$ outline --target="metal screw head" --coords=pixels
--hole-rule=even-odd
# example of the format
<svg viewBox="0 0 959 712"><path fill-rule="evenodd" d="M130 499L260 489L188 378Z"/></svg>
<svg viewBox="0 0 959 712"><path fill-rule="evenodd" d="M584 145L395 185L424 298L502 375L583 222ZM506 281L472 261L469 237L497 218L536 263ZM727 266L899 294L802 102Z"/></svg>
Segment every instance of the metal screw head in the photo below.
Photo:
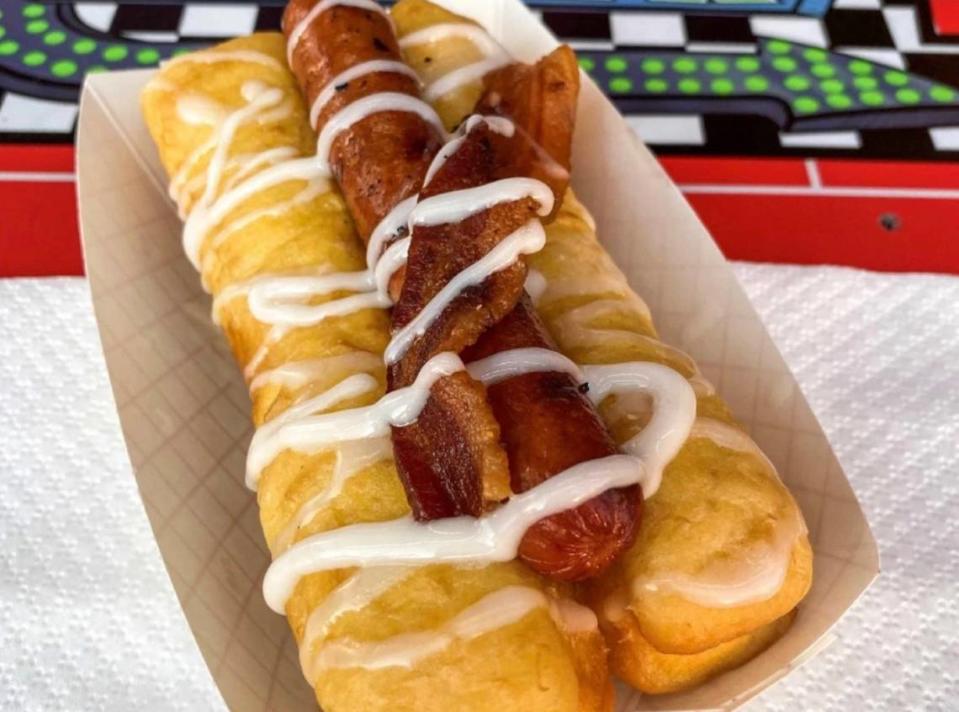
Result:
<svg viewBox="0 0 959 712"><path fill-rule="evenodd" d="M893 232L897 230L901 227L901 219L896 213L881 213L878 220L881 227L888 232Z"/></svg>

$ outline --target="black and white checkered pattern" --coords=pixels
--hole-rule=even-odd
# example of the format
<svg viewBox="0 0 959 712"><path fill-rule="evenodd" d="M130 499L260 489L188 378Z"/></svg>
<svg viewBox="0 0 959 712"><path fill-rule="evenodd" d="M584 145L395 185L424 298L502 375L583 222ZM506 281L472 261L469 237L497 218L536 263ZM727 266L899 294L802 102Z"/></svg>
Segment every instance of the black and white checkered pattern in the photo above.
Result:
<svg viewBox="0 0 959 712"><path fill-rule="evenodd" d="M538 13L553 32L577 49L611 51L643 47L666 48L696 52L748 52L756 50L758 36L782 38L864 58L954 85L959 79L959 38L941 38L935 33L925 0L835 0L824 18L765 13L712 15L667 11L547 9ZM772 155L846 154L875 157L941 158L954 160L959 147L959 127L886 131L874 129L786 134L766 119L754 116L701 114L635 115L628 117L650 143L657 144L661 152L694 150L703 154ZM268 4L216 2L188 2L177 4L153 4L141 1L136 3L80 2L72 5L77 21L99 34L155 42L212 42L258 30L277 30L284 7L275 0L260 0ZM27 128L15 116L28 98L9 93L0 100L0 133L23 133ZM75 111L55 111L40 133L47 136L70 131Z"/></svg>
<svg viewBox="0 0 959 712"><path fill-rule="evenodd" d="M261 30L278 30L283 8L282 4L257 5L256 3L192 2L165 4L160 0L156 3L79 2L74 4L74 11L79 19L93 29L113 36L157 42L216 41Z"/></svg>
<svg viewBox="0 0 959 712"><path fill-rule="evenodd" d="M6 141L8 136L20 142L41 143L67 143L71 141L78 110L76 103L49 100L33 97L9 90L0 91L0 142Z"/></svg>
<svg viewBox="0 0 959 712"><path fill-rule="evenodd" d="M959 80L959 39L936 36L925 0L834 0L824 18L763 13L714 15L659 11L615 11L604 13L569 10L547 10L542 13L544 23L575 48L620 50L653 47L698 52L755 52L758 37L780 38L859 57L953 85ZM778 155L842 154L876 157L940 158L954 160L959 147L959 127L882 130L876 129L786 134L766 119L749 116L673 114L669 115L634 115L629 118L649 143L658 145L660 152L688 152L693 145L697 154Z"/></svg>

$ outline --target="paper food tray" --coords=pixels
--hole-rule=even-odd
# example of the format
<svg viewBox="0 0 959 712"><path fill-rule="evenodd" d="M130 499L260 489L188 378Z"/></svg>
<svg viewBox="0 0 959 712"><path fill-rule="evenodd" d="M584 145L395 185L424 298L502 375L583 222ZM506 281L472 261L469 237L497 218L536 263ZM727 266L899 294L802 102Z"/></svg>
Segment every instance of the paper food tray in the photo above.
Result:
<svg viewBox="0 0 959 712"><path fill-rule="evenodd" d="M243 487L245 450L250 436L249 402L240 372L210 319L210 301L181 248L181 224L166 193L166 180L139 111L139 91L152 74L151 69L89 76L82 95L77 146L79 208L87 270L106 361L129 454L144 504L185 616L224 699L232 710L316 710L313 694L300 674L295 647L285 619L267 610L259 585L269 559L258 522L254 496ZM821 650L831 639L830 629L877 575L878 557L874 538L835 455L793 377L717 247L662 169L592 82L583 81L574 149L573 187L596 218L601 239L638 293L648 302L665 340L689 352L777 467L803 509L815 554L815 581L794 625L783 639L748 664L690 692L662 697L641 696L620 685L617 710L733 709ZM446 0L440 4L481 21L517 58L531 62L554 47L557 42L518 0Z"/></svg>

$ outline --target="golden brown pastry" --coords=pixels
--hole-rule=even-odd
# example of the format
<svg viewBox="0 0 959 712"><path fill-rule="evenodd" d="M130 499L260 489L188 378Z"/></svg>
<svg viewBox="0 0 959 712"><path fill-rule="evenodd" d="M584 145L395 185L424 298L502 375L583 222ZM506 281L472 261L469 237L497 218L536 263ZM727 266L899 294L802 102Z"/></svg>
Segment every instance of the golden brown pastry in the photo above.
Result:
<svg viewBox="0 0 959 712"><path fill-rule="evenodd" d="M186 222L185 245L214 298L214 311L249 382L258 432L247 479L257 486L263 531L275 556L309 535L355 524L405 517L409 510L385 437L339 441L323 447L282 447L273 453L268 444L286 437L303 417L318 418L375 402L384 392L384 372L380 355L389 338L388 319L372 298L358 306L343 300L364 294L349 280L331 283L331 275L362 273L365 256L341 196L319 168L304 103L286 66L283 37L260 33L171 61L144 90L143 112ZM517 562L467 567L440 565L330 569L300 578L283 606L300 646L304 671L325 710L478 710L539 709L579 711L608 710L612 702L603 646L592 615Z"/></svg>
<svg viewBox="0 0 959 712"><path fill-rule="evenodd" d="M612 664L615 670L630 670L630 683L647 694L663 694L682 691L702 683L720 673L741 665L767 648L787 631L796 614L795 609L785 616L744 635L698 653L688 655L664 653L658 650L642 637L637 628L625 629L615 629L610 632ZM617 640L614 635L623 635L622 639Z"/></svg>
<svg viewBox="0 0 959 712"><path fill-rule="evenodd" d="M580 205L569 195L564 210L549 231L546 248L531 259L531 265L543 275L546 286L536 306L563 351L578 363L603 363L631 360L655 361L667 365L693 381L697 391L697 418L686 443L664 471L661 486L647 502L643 525L633 546L608 573L591 585L589 593L604 626L618 631L636 627L648 642L664 653L695 654L741 636L784 616L804 597L812 581L812 555L800 510L768 460L738 425L724 404L687 356L659 341L645 305L634 295L597 240L591 223ZM603 403L602 412L617 441L624 442L643 427L649 404L611 400ZM632 682L631 671L617 667L617 673ZM564 268L569 264L578 265L575 274Z"/></svg>
<svg viewBox="0 0 959 712"><path fill-rule="evenodd" d="M542 234L530 222L499 240L523 247L499 269L514 275L527 264L528 323L543 322L542 342L471 353L433 350L387 395L383 351L396 341L386 310L398 298L394 288L424 283L378 267L406 265L402 230L416 221L390 221L395 206L375 202L421 190L424 165L437 177L436 198L459 163L454 150L434 161L441 126L454 128L478 106L490 116L462 124L459 147L495 142L520 130L540 142L527 156L552 154L559 172L567 162L569 125L542 123L546 74L520 68L479 28L422 0L401 0L393 14L408 66L398 62L382 9L370 0L306 3L286 34L247 37L170 62L144 92L143 111L185 220L184 245L214 299L214 311L250 384L256 430L246 476L257 490L263 529L275 559L264 584L268 603L287 614L300 647L304 672L326 710L606 710L612 703L600 620L617 674L651 694L683 689L749 659L784 633L811 581L811 554L800 512L767 459L737 423L688 356L659 341L648 311L599 244L591 218L570 192L548 191L569 175L539 176L550 197L534 186L522 205L552 219ZM439 382L472 379L485 385L499 425L524 418L495 407L497 384L546 371L588 386L588 395L621 452L575 463L527 490L489 488L481 518L460 516L425 524L414 522L392 458L389 433L415 425ZM607 573L582 589L597 615L574 602L569 588L548 582L514 559L522 538L534 523L638 482L649 500L637 538ZM300 68L320 77L305 106L286 62L325 35L308 30L323 15L351 17L350 26L376 28L368 37L386 61L325 47L317 54L343 66ZM333 184L339 150L365 155L350 129L368 126L366 140L406 141L419 172L382 175L401 187L385 192L375 183L383 165L369 159L346 203ZM441 275L432 293L396 325L412 323L460 273ZM422 78L439 117L408 88L410 66ZM442 274L453 254L433 265L409 258L420 274ZM437 129L431 133L388 118L413 113ZM467 205L467 217L438 223L443 228L483 217ZM362 87L381 73L394 77L368 94ZM341 33L326 40L350 49L356 40ZM505 331L513 301L492 320ZM308 112L323 120L319 138L311 131ZM529 444L520 437L510 449L511 456ZM459 419L460 433L481 420ZM363 254L364 239L380 248ZM466 447L454 437L443 448ZM481 441L495 450L490 430Z"/></svg>
<svg viewBox="0 0 959 712"><path fill-rule="evenodd" d="M587 588L612 650L612 665L619 676L649 693L681 690L748 659L782 635L792 618L790 614L811 586L812 555L799 509L764 455L748 437L687 355L659 341L647 308L632 291L597 239L593 220L569 191L556 220L548 225L545 249L527 258L538 287L536 308L562 352L578 364L605 364L635 361L663 363L689 379L697 392L697 419L686 443L664 472L661 485L649 502L636 542L608 573ZM407 61L423 80L428 92L456 70L489 56L491 39L469 21L424 0L401 0L392 11ZM610 396L600 406L615 439L622 443L639 433L650 417L648 400ZM455 126L471 113L474 101L486 89L481 76L433 99L446 126Z"/></svg>

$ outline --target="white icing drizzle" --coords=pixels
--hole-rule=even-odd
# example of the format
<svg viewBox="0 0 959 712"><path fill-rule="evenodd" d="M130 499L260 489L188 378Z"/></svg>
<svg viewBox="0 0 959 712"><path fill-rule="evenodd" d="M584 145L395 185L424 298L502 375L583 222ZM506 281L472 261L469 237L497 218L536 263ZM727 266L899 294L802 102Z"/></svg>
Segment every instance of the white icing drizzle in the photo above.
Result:
<svg viewBox="0 0 959 712"><path fill-rule="evenodd" d="M527 276L524 284L524 288L535 307L538 302L547 288L547 281L543 274L537 270L532 268L528 268Z"/></svg>
<svg viewBox="0 0 959 712"><path fill-rule="evenodd" d="M330 186L325 178L315 178L307 181L302 190L298 191L292 198L248 213L237 219L232 220L218 231L211 243L211 248L216 248L222 244L234 234L254 223L267 218L275 218L287 213L298 206L308 203L328 191ZM202 271L206 272L209 268L214 257L211 252L207 252L203 260Z"/></svg>
<svg viewBox="0 0 959 712"><path fill-rule="evenodd" d="M504 351L470 363L467 367L469 374L489 386L523 374L539 372L566 372L576 380L589 382L589 397L597 406L609 395L636 391L653 395L653 416L641 432L621 445L621 449L643 460L648 458L652 448L663 448L677 452L688 437L708 437L715 433L705 431L702 426L691 431L690 418L696 415L695 393L682 376L670 368L654 363L629 362L618 364L579 366L560 353L549 349L531 347ZM643 483L644 497L648 498L654 495L660 483L659 476L649 476ZM759 449L744 433L734 431L739 437L734 440L735 444L752 443L752 450L772 466Z"/></svg>
<svg viewBox="0 0 959 712"><path fill-rule="evenodd" d="M402 74L412 79L419 85L419 77L409 66L402 62L393 60L370 60L347 68L328 82L317 96L311 106L309 115L310 125L315 127L319 116L322 110L336 94L340 87L369 74L383 72Z"/></svg>
<svg viewBox="0 0 959 712"><path fill-rule="evenodd" d="M454 37L468 39L482 53L488 55L504 51L501 47L484 28L477 25L466 23L441 23L425 27L399 38L399 48L404 49L424 44L430 44Z"/></svg>
<svg viewBox="0 0 959 712"><path fill-rule="evenodd" d="M583 372L575 363L560 353L547 348L527 347L500 352L468 364L466 369L474 379L482 381L487 387L520 375L538 372L560 372L567 373L580 382L584 380Z"/></svg>
<svg viewBox="0 0 959 712"><path fill-rule="evenodd" d="M199 256L206 233L243 201L267 187L289 180L300 179L309 181L320 177L321 173L310 159L291 160L264 170L217 197L217 193L227 164L229 148L236 132L240 126L268 109L279 105L284 96L281 89L264 87L258 82L246 82L242 90L249 103L226 117L216 128L211 138L187 159L171 186L171 193L176 195L176 188L199 158L211 148L213 152L206 169L205 191L192 207L184 227L183 238L184 249L195 267L200 268ZM285 117L285 112L268 118L276 120Z"/></svg>
<svg viewBox="0 0 959 712"><path fill-rule="evenodd" d="M180 88L177 85L161 76L157 74L151 78L143 88L144 93L157 91L168 92L176 91Z"/></svg>
<svg viewBox="0 0 959 712"><path fill-rule="evenodd" d="M312 662L310 679L315 679L324 669L357 668L373 670L395 667L410 668L420 661L441 652L456 641L469 641L506 626L516 623L535 610L542 608L549 610L549 601L543 593L530 587L513 585L504 587L486 595L437 628L428 630L404 633L379 641L362 642L351 639L335 639L322 646Z"/></svg>
<svg viewBox="0 0 959 712"><path fill-rule="evenodd" d="M268 283L278 277L303 276L317 276L329 273L329 266L312 266L298 270L293 270L288 273L268 273L255 275L249 279L231 283L221 289L212 301L211 309L212 319L217 326L222 326L220 314L224 306L236 299L241 297L246 298L254 287L261 284Z"/></svg>
<svg viewBox="0 0 959 712"><path fill-rule="evenodd" d="M434 101L463 85L482 79L487 73L510 63L512 59L490 35L480 27L464 23L444 23L427 27L401 38L398 45L403 49L423 44L430 44L454 37L467 39L484 55L484 59L453 70L437 78L427 85L424 97L427 101Z"/></svg>
<svg viewBox="0 0 959 712"><path fill-rule="evenodd" d="M423 183L423 187L428 186L442 166L445 164L449 157L456 153L464 142L466 138L465 134L456 137L447 142L437 153L430 165L424 177Z"/></svg>
<svg viewBox="0 0 959 712"><path fill-rule="evenodd" d="M383 522L356 524L304 538L274 560L264 578L264 597L272 609L281 613L299 578L313 572L356 566L401 565L422 565L430 563L483 563L515 559L519 543L527 529L540 519L577 506L609 489L635 484L645 469L658 463L643 463L628 455L612 455L607 457L575 465L526 492L515 496L492 513L479 518L456 517L419 524L409 517Z"/></svg>
<svg viewBox="0 0 959 712"><path fill-rule="evenodd" d="M605 619L613 623L619 622L625 615L630 604L630 593L627 587L620 587L612 591L601 604L601 612Z"/></svg>
<svg viewBox="0 0 959 712"><path fill-rule="evenodd" d="M244 377L247 381L251 381L255 376L260 365L266 358L271 347L277 343L285 336L289 329L285 327L276 326L272 326L268 331L260 344L244 368Z"/></svg>
<svg viewBox="0 0 959 712"><path fill-rule="evenodd" d="M224 173L226 177L223 182L222 190L227 190L233 187L241 180L251 174L264 165L273 165L281 161L298 156L299 152L292 146L283 146L253 154L236 154L228 159L224 165ZM186 219L188 213L184 209L185 197L205 185L205 175L201 173L177 184L171 183L169 193L171 198L177 202L181 219Z"/></svg>
<svg viewBox="0 0 959 712"><path fill-rule="evenodd" d="M435 101L463 85L480 80L488 73L511 63L512 59L508 55L499 54L452 71L430 83L424 91L424 98L428 101Z"/></svg>
<svg viewBox="0 0 959 712"><path fill-rule="evenodd" d="M333 624L345 614L361 610L392 588L408 578L417 569L410 567L370 567L359 571L345 580L327 596L321 604L313 610L307 620L300 646L300 666L306 678L312 685L317 677L313 669L313 651L315 644L325 638Z"/></svg>
<svg viewBox="0 0 959 712"><path fill-rule="evenodd" d="M545 184L528 178L510 178L469 189L441 194L417 203L417 196L412 196L394 207L373 231L367 251L368 270L360 272L308 275L261 275L245 283L231 286L221 292L214 304L215 314L220 305L241 295L247 296L251 314L260 322L271 325L267 339L247 365L247 378L252 377L269 347L281 338L289 328L313 325L327 318L342 316L367 308L388 308L393 304L388 292L390 277L405 264L411 240L405 237L393 243L380 255L384 245L404 227L410 231L416 226L456 222L499 203L531 197L539 203L539 213L545 215L553 209L553 194ZM535 228L521 230L508 237L489 254L466 270L458 283L435 297L418 316L417 328L425 330L455 296L456 286L482 282L491 273L503 268L502 255L521 250L508 260L514 261L521 253L528 254L530 240ZM228 195L221 197L219 206L223 215L248 196L240 190L260 177L268 183L271 172L278 172L288 163L263 171ZM463 125L466 133L485 122L492 130L510 136L514 129L512 122L498 117L472 117ZM319 304L308 304L314 297L346 290L355 294ZM407 338L407 334L400 333L397 344ZM214 215L206 221L215 222L221 215Z"/></svg>
<svg viewBox="0 0 959 712"><path fill-rule="evenodd" d="M427 304L411 321L395 333L387 347L384 356L386 363L390 365L397 362L405 353L414 340L426 333L430 326L454 299L467 288L480 284L490 275L514 264L521 255L535 253L545 245L545 232L540 222L534 219L506 237L480 259L454 276Z"/></svg>
<svg viewBox="0 0 959 712"><path fill-rule="evenodd" d="M224 105L206 95L184 92L177 98L176 109L178 117L187 124L196 125L208 125L217 126L226 118L228 111Z"/></svg>
<svg viewBox="0 0 959 712"><path fill-rule="evenodd" d="M249 288L248 301L250 312L259 322L288 327L301 327L316 324L328 318L347 315L363 309L390 307L390 300L377 291L373 291L372 275L366 270L359 272L340 272L315 276L266 276ZM354 291L360 293L315 305L305 304L304 300L340 291Z"/></svg>
<svg viewBox="0 0 959 712"><path fill-rule="evenodd" d="M390 425L406 425L416 420L435 381L464 368L457 356L443 353L428 362L412 386L388 394L370 406L330 412L341 404L379 390L379 381L367 373L351 375L319 394L298 402L259 429L250 447L246 481L254 488L263 469L285 448L311 454L333 446L336 459L328 486L305 501L271 544L278 555L263 584L269 604L280 611L300 576L312 571L349 566L511 560L525 531L539 519L575 506L611 488L640 483L647 498L658 488L662 470L687 439L695 416L695 395L686 380L667 367L648 363L582 367L549 349L517 349L470 364L469 373L489 385L527 372L560 371L590 381L590 397L597 403L610 394L636 390L650 395L654 405L649 424L622 447L626 453L576 465L480 519L458 518L419 525L410 519L355 525L313 536L291 546L298 532L340 494L350 477L391 456L388 437ZM204 191L187 221L183 241L195 265L206 234L238 206L265 188L290 180L306 180L307 187L287 203L251 213L223 227L231 232L267 215L276 215L325 188L329 150L340 131L379 111L412 111L443 131L437 114L421 100L404 94L381 93L355 101L332 117L319 136L316 159L293 159L284 147L232 159L226 154L238 126L255 119L263 123L285 117L282 90L248 81L240 91L248 104L230 114L206 97L181 97L176 109L183 122L214 126L214 135L185 161L170 188L176 195L201 157L212 150ZM538 201L540 216L553 211L553 192L536 180L514 178L432 197L418 204L414 195L391 210L371 236L365 271L348 273L264 275L221 292L218 302L246 294L251 313L271 329L245 371L250 378L273 345L290 329L363 309L390 306L386 292L390 276L404 264L411 239L407 236L382 249L404 228L457 222L503 202L529 197ZM572 602L551 602L537 590L504 588L457 615L441 631L410 633L374 643L334 640L303 666L314 676L324 668L409 666L456 640L478 636L522 617L540 605L578 630L593 630L596 618ZM392 364L462 291L544 245L543 227L535 219L503 240L483 258L454 277L389 344L386 359ZM688 598L725 606L748 595L779 590L788 565L788 551L783 566L736 571L729 583L668 577L635 582L635 586L669 587ZM310 617L302 651L308 652L342 613L361 608L409 574L410 568L362 571L339 588ZM346 362L317 360L278 367L254 378L251 391L273 382L289 388L301 388L325 369L344 369ZM350 68L333 79L310 108L313 123L339 85L378 70L411 74L404 64L376 61ZM433 98L482 75L504 59L494 52L492 57L439 78L427 95ZM481 122L505 136L515 131L512 122L498 117L470 117L461 130L463 136ZM459 137L435 157L426 177L428 183L463 142ZM616 300L580 307L577 319L592 320ZM535 272L527 280L536 299L550 286ZM366 7L365 1L324 2L309 11L313 17L336 4ZM340 291L356 293L320 304L308 303L315 297ZM291 34L290 53L311 20L309 16ZM725 442L752 443L745 435L734 441L724 432ZM790 531L776 532L791 547ZM261 61L243 55L238 61ZM213 61L230 61L224 53Z"/></svg>
<svg viewBox="0 0 959 712"><path fill-rule="evenodd" d="M737 427L713 418L700 417L696 420L690 434L690 438L701 438L708 439L721 447L735 451L752 454L763 462L772 472L776 472L775 466L771 462L766 455L748 435Z"/></svg>
<svg viewBox="0 0 959 712"><path fill-rule="evenodd" d="M652 315L647 304L629 287L625 278L607 254L599 253L602 264L601 274L576 275L565 279L546 280L545 276L530 269L526 285L534 304L539 307L543 301L552 302L566 297L589 296L610 293L615 297L597 298L554 317L555 328L562 333L564 343L587 347L598 342L600 336L608 336L634 344L641 348L651 347L675 363L682 364L692 374L687 378L698 396L715 395L715 389L699 370L698 366L686 353L655 338L626 329L592 326L593 322L604 316L620 313L628 314L634 312L651 325ZM595 222L587 210L577 214L591 230L595 230Z"/></svg>
<svg viewBox="0 0 959 712"><path fill-rule="evenodd" d="M380 92L360 98L351 103L332 116L324 125L318 136L316 157L326 175L330 175L329 159L332 146L338 135L356 123L374 114L392 111L414 113L435 127L441 136L445 137L446 133L440 118L432 107L417 97L397 92Z"/></svg>
<svg viewBox="0 0 959 712"><path fill-rule="evenodd" d="M802 530L797 514L777 524L773 541L760 543L743 552L737 551L735 556L711 564L694 576L678 573L636 578L633 583L634 594L663 592L676 594L689 601L710 608L730 608L769 600L781 589L788 573L792 550Z"/></svg>
<svg viewBox="0 0 959 712"><path fill-rule="evenodd" d="M372 268L355 272L322 273L310 275L263 274L243 283L231 285L222 290L214 302L214 315L220 306L241 295L247 296L250 313L260 322L271 325L266 338L245 367L246 379L253 378L268 349L286 334L290 328L315 325L328 318L345 316L364 309L387 308L393 304L388 292L390 278L406 261L411 238L404 238L393 243L374 264ZM339 291L353 291L357 293L318 304L307 304L310 299Z"/></svg>
<svg viewBox="0 0 959 712"><path fill-rule="evenodd" d="M549 279L547 283L544 276L544 292L543 296L548 302L571 296L589 296L596 297L603 295L605 300L621 302L620 306L625 306L636 309L640 313L648 316L650 312L646 303L633 293L624 279L619 275L603 274L592 272L588 275L576 274L564 277L556 277Z"/></svg>
<svg viewBox="0 0 959 712"><path fill-rule="evenodd" d="M549 604L551 616L567 633L575 635L589 633L596 630L598 626L597 616L591 609L570 599L564 598L550 598Z"/></svg>
<svg viewBox="0 0 959 712"><path fill-rule="evenodd" d="M363 9L381 14L389 20L392 27L392 20L382 7L372 0L322 0L314 5L310 10L293 28L287 41L287 63L291 68L293 64L293 54L300 41L302 36L315 19L319 17L325 11L337 6L345 6Z"/></svg>
<svg viewBox="0 0 959 712"><path fill-rule="evenodd" d="M694 575L682 573L663 573L634 579L632 586L635 595L660 592L674 593L694 603L712 608L724 608L745 605L770 599L781 589L788 573L793 549L798 538L807 532L797 507L791 506L785 519L776 523L772 539L754 543L744 552L714 561ZM706 438L727 449L754 455L775 474L775 468L754 441L736 427L711 418L698 418L690 433L689 438Z"/></svg>
<svg viewBox="0 0 959 712"><path fill-rule="evenodd" d="M655 407L648 425L622 447L629 455L615 455L575 465L529 491L514 496L492 514L479 518L457 517L420 524L407 517L392 521L354 525L315 535L299 542L273 562L264 580L264 594L270 607L281 612L299 577L312 572L350 566L503 561L514 559L521 538L532 524L543 518L574 507L607 490L639 483L648 497L657 489L663 469L684 444L695 418L696 399L687 381L673 370L654 362L584 366L583 371L590 384L590 397L597 403L610 394L628 391L645 391L652 399ZM494 367L480 369L491 378L535 367L536 359L526 349L504 353Z"/></svg>
<svg viewBox="0 0 959 712"><path fill-rule="evenodd" d="M214 127L214 132L208 140L196 148L184 161L172 179L168 191L169 197L177 203L179 216L182 220L186 219L189 213L187 209L187 198L196 190L206 185L207 176L205 172L189 178L190 174L200 159L214 148L218 139L219 124ZM223 165L223 174L231 173L223 182L224 190L234 185L239 179L253 171L258 166L272 161L277 149L262 153L269 154L265 156L258 154L251 156L247 154L232 156ZM282 147L295 155L296 151L290 147Z"/></svg>
<svg viewBox="0 0 959 712"><path fill-rule="evenodd" d="M634 456L644 463L663 462L663 467L649 467L641 481L644 499L650 499L658 489L664 467L680 449L688 436L696 416L696 396L686 379L671 368L652 362L629 362L618 364L581 366L589 386L588 396L597 406L609 395L628 392L642 392L652 397L653 409L651 419L640 432L620 445L620 449ZM669 453L668 459L663 460L664 453Z"/></svg>
<svg viewBox="0 0 959 712"><path fill-rule="evenodd" d="M289 449L304 453L314 453L334 444L352 440L388 436L391 426L405 426L415 421L428 399L431 388L439 379L465 369L463 363L455 354L444 352L433 357L424 365L413 384L387 394L372 405L329 413L324 412L343 402L360 396L379 387L376 379L363 373L350 376L322 394L292 406L277 417L261 426L254 434L247 457L246 485L255 490L262 471L282 450Z"/></svg>
<svg viewBox="0 0 959 712"><path fill-rule="evenodd" d="M537 214L544 217L551 212L554 202L553 194L550 188L539 180L523 177L513 177L493 181L480 186L442 193L421 200L411 212L409 218L410 227L441 225L460 222L471 216L485 211L496 205L528 198L535 200L538 204Z"/></svg>
<svg viewBox="0 0 959 712"><path fill-rule="evenodd" d="M388 292L390 276L406 262L410 239L405 237L391 245L371 269L358 272L345 272L311 275L286 275L268 274L260 275L244 283L231 285L223 290L214 301L214 315L220 306L241 295L247 295L250 312L259 322L271 325L267 335L245 367L244 374L248 380L253 378L271 346L278 342L291 328L315 325L328 318L345 316L364 309L387 308L393 304ZM345 290L357 293L315 305L306 303L314 297Z"/></svg>
<svg viewBox="0 0 959 712"><path fill-rule="evenodd" d="M628 329L592 326L592 322L605 315L613 314L618 311L627 313L633 307L629 302L616 299L598 299L569 310L554 318L554 327L561 332L565 343L586 346L597 343L597 336L615 337L617 341L631 343L640 348L650 349L675 363L680 364L692 374L691 379L697 379L701 388L708 383L700 373L696 364L688 354L653 337Z"/></svg>
<svg viewBox="0 0 959 712"><path fill-rule="evenodd" d="M161 68L165 70L178 65L189 63L196 63L207 64L227 62L255 63L282 71L286 71L282 63L267 54L254 50L241 50L197 52L188 53L167 60L161 64Z"/></svg>
<svg viewBox="0 0 959 712"><path fill-rule="evenodd" d="M568 509L612 487L653 480L682 440L675 436L682 429L657 427L655 415L646 438L630 444L647 462L622 454L575 466L532 491L518 495L492 515L478 520L466 518L422 525L409 520L347 527L314 536L287 548L302 528L341 491L347 478L389 455L384 449L361 441L370 438L385 438L391 425L404 425L416 420L435 381L464 367L454 354L441 354L428 361L412 386L388 394L370 406L327 412L378 388L378 381L367 374L352 374L318 395L299 401L258 430L251 444L247 467L247 484L255 486L263 469L285 448L308 454L336 446L336 463L328 486L305 502L272 544L282 552L271 568L264 590L281 585L283 602L295 583L298 573L317 569L315 541L332 538L344 540L323 549L327 557L335 555L337 569L351 564L346 559L359 556L361 564L428 563L434 560L503 560L513 558L520 539L532 523L552 513ZM389 306L385 293L390 275L404 263L411 239L406 236L383 249L404 228L457 222L500 203L528 197L536 199L541 216L553 209L553 194L543 183L523 178L514 178L430 198L418 204L415 195L394 208L374 230L367 253L367 270L360 272L305 275L264 275L232 290L231 298L246 293L252 315L272 327L246 370L251 377L271 345L291 328L307 325L334 314L344 314L366 306ZM533 219L451 280L391 342L386 355L388 363L402 355L412 338L422 333L459 293L543 246L546 237L540 222ZM316 163L326 172L330 147L339 133L372 113L397 110L415 112L441 130L439 118L424 102L404 94L380 93L352 102L328 121L318 138ZM536 370L560 370L579 376L577 366L557 353L542 349L499 354L472 366L473 373L489 383ZM460 130L464 136L481 122L509 137L515 129L511 121L497 117L470 117ZM349 70L331 82L331 87L373 71L392 71L396 65L373 64ZM427 178L432 179L462 142L457 140L434 159ZM675 419L676 399L659 395L659 419ZM366 545L380 548L371 559L355 536L365 531L386 535L366 540ZM356 294L320 304L309 304L314 297L343 290ZM253 87L243 93L251 104L264 103L265 88ZM290 378L289 372L274 369L253 385ZM311 19L307 17L291 36L291 50ZM664 379L651 377L640 388L662 388ZM250 195L241 193L227 202L224 213ZM222 121L218 133L239 122L235 114ZM603 371L611 385L600 393L626 387ZM313 371L313 365L294 372L295 383ZM315 116L329 100L328 92L315 102ZM314 17L335 3L319 3L311 12ZM396 535L398 547L388 543Z"/></svg>
<svg viewBox="0 0 959 712"><path fill-rule="evenodd" d="M600 317L605 316L618 312L627 314L631 311L637 311L636 306L629 299L613 298L604 298L591 301L569 310L558 318L579 325L577 328L570 330L572 334L585 338L590 332L594 334L600 333L620 335L625 338L633 336L641 337L641 340L650 342L661 343L656 340L631 330L608 327L599 327L587 325ZM681 360L690 361L689 357L684 354ZM641 309L639 313L645 313ZM554 296L551 292L549 296Z"/></svg>
<svg viewBox="0 0 959 712"><path fill-rule="evenodd" d="M407 229L409 216L418 199L418 195L414 195L398 203L379 223L372 232L367 247L366 260L369 268L374 269L383 251L383 246L391 239L398 235L401 230Z"/></svg>
<svg viewBox="0 0 959 712"><path fill-rule="evenodd" d="M275 556L288 549L300 528L307 526L320 511L340 495L346 482L352 477L381 461L393 459L392 442L387 436L346 442L339 445L336 450L336 459L330 482L325 489L303 503L284 528L275 538L271 547Z"/></svg>
<svg viewBox="0 0 959 712"><path fill-rule="evenodd" d="M328 188L328 184L323 180L323 174L311 157L290 160L274 165L257 173L234 188L222 194L214 201L202 198L188 216L184 229L183 238L184 248L195 267L200 268L200 252L204 240L209 231L242 203L263 190L291 180L302 180L312 184L311 191L322 191ZM264 210L257 219L270 212Z"/></svg>
<svg viewBox="0 0 959 712"><path fill-rule="evenodd" d="M455 640L467 641L520 620L535 609L545 608L559 627L571 635L589 633L596 630L598 623L593 611L569 599L554 598L530 587L515 585L507 586L485 596L453 617L438 630L404 633L380 641L360 642L347 638L335 639L317 651L316 646L327 636L332 625L344 614L360 610L409 578L418 569L411 567L371 567L359 571L339 585L309 616L300 648L300 663L306 677L313 684L325 669L340 667L359 667L369 669L400 666L409 668L424 658L442 651Z"/></svg>
<svg viewBox="0 0 959 712"><path fill-rule="evenodd" d="M295 390L330 374L337 374L349 370L371 373L380 373L383 369L382 359L379 355L366 351L350 351L320 358L289 362L271 370L260 373L250 384L250 393L269 385L276 385L286 389Z"/></svg>
<svg viewBox="0 0 959 712"><path fill-rule="evenodd" d="M252 154L237 154L228 160L225 167L225 172L232 168L233 172L224 182L224 189L232 188L243 179L254 173L263 166L272 166L284 161L296 158L299 154L298 150L291 146L281 146ZM197 176L202 180L203 176Z"/></svg>
<svg viewBox="0 0 959 712"><path fill-rule="evenodd" d="M485 124L489 130L493 132L509 138L515 134L515 123L510 119L502 116L474 114L468 117L463 124L462 131L467 134L480 124Z"/></svg>
<svg viewBox="0 0 959 712"><path fill-rule="evenodd" d="M191 152L183 162L171 180L168 190L169 197L177 203L179 216L182 220L187 217L185 188L188 186L193 187L194 181L188 181L191 172L202 157L216 146L220 131L214 131L210 138ZM198 185L205 184L206 176L198 176L195 180Z"/></svg>

